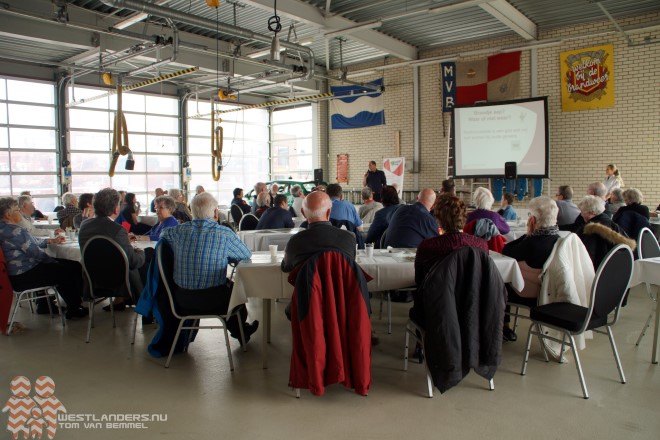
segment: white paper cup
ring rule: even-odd
[[[273,257],[277,257],[278,247],[277,245],[269,245],[270,256]]]
[[[366,255],[367,258],[371,258],[373,257],[374,249],[374,245],[373,243],[369,243],[365,245]]]
[[[49,217],[48,220],[48,224],[51,225],[52,223],[52,218]]]
[[[69,240],[73,242],[74,240],[75,242],[75,231],[70,231],[69,233],[68,231],[68,236]]]

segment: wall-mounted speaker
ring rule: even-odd
[[[318,181],[319,182],[323,181],[323,169],[314,169],[314,181]]]
[[[517,163],[515,162],[505,162],[504,169],[505,180],[506,179],[516,179],[517,177]]]

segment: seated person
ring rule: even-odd
[[[82,211],[81,213],[76,215],[73,220],[75,229],[79,229],[83,221],[89,218],[93,218],[94,216],[93,203],[92,205],[94,195],[91,193],[82,193],[79,199],[78,206]]]
[[[256,209],[254,214],[257,218],[261,218],[262,215],[269,209],[270,205],[270,195],[266,192],[262,192],[257,195],[255,207],[256,205]]]
[[[441,186],[441,194],[447,194],[456,195],[455,187],[455,183],[453,178],[449,178],[442,181]]]
[[[150,231],[151,227],[138,221],[138,214],[140,211],[140,203],[137,201],[134,193],[127,193],[124,198],[124,202],[125,206],[121,213],[123,217],[130,225],[130,232],[136,235],[142,235],[147,233]]]
[[[274,182],[271,186],[269,196],[270,194],[270,205],[268,206],[273,207],[274,205],[274,201],[275,197],[279,194],[279,185],[275,183]]]
[[[475,190],[473,197],[473,202],[477,209],[471,212],[467,216],[466,223],[483,218],[488,218],[495,224],[501,235],[506,235],[510,229],[504,218],[496,212],[490,211],[494,202],[494,198],[491,192],[486,188],[480,187]]]
[[[169,190],[169,194],[175,201],[175,209],[173,215],[179,223],[184,223],[189,221],[193,218],[191,212],[185,202],[184,197],[183,191],[177,188],[173,188]]]
[[[166,193],[161,187],[155,189],[155,196],[152,200],[150,204],[150,210],[151,214],[156,212],[155,199],[161,196],[166,195]]]
[[[512,205],[514,200],[514,194],[508,192],[503,194],[501,205],[501,209],[497,213],[502,216],[505,220],[512,221],[517,219],[517,215]]]
[[[66,319],[87,317],[88,312],[87,308],[82,307],[82,269],[80,263],[68,260],[50,258],[43,250],[50,244],[57,244],[66,241],[62,235],[52,239],[38,239],[30,235],[26,230],[19,226],[22,217],[16,199],[9,197],[2,197],[0,201],[0,242],[7,265],[7,270],[11,284],[14,290],[21,291],[48,285],[54,285],[58,287],[58,292],[67,304]],[[42,314],[49,313],[47,298],[37,299],[37,313]]]
[[[379,249],[382,235],[388,228],[391,217],[396,210],[401,206],[400,203],[397,191],[394,187],[385,185],[381,192],[381,201],[384,207],[383,209],[377,211],[374,217],[374,220],[369,228],[365,242],[368,243],[374,243],[375,248]]]
[[[643,194],[637,188],[631,188],[623,191],[623,198],[625,205],[619,209],[613,217],[613,221],[617,222],[619,216],[621,216],[623,212],[631,211],[635,212],[639,214],[648,220],[650,218],[649,209],[646,205],[642,205],[643,201]]]
[[[559,229],[557,225],[557,215],[558,209],[555,201],[545,195],[531,200],[528,206],[530,213],[527,223],[527,233],[515,240],[506,244],[503,249],[502,254],[513,258],[518,261],[525,283],[522,292],[516,292],[507,285],[507,289],[510,299],[523,304],[536,305],[541,286],[539,276],[559,237]],[[518,338],[508,325],[510,316],[505,314],[505,325],[503,335],[505,340],[514,341]]]
[[[33,204],[34,211],[32,214],[32,218],[35,220],[48,220],[48,216],[44,215],[41,211],[34,207],[34,201]],[[21,191],[20,196],[27,196],[31,198],[31,191]]]
[[[78,208],[78,201],[76,195],[70,192],[68,192],[62,195],[62,202],[65,207],[57,212],[57,218],[60,224],[60,228],[73,227],[73,220],[76,215],[82,212],[82,210]]]
[[[163,195],[156,198],[154,201],[158,223],[151,228],[148,235],[136,236],[136,239],[144,241],[158,241],[164,229],[170,227],[178,225],[177,220],[172,215],[175,208],[175,203],[173,198],[167,195]]]
[[[366,223],[372,223],[374,218],[377,211],[383,208],[383,204],[374,200],[372,189],[368,187],[364,187],[361,192],[363,204],[359,209],[358,214],[362,221]]]
[[[422,241],[426,239],[438,236],[438,225],[435,218],[430,212],[435,202],[436,195],[432,188],[425,188],[419,192],[416,203],[412,205],[402,205],[392,216],[386,234],[384,247],[417,248]]]
[[[337,221],[347,221],[351,223],[356,227],[362,226],[362,221],[358,215],[354,205],[348,201],[343,200],[342,187],[338,184],[329,184],[326,189],[326,194],[332,199],[332,207],[330,215],[330,218]]]
[[[563,185],[558,187],[556,195],[556,202],[558,209],[557,223],[560,227],[566,225],[572,225],[580,214],[579,208],[572,202],[573,190],[569,185]]]
[[[173,277],[176,284],[174,295],[176,304],[188,314],[212,314],[225,315],[229,313],[228,307],[231,295],[231,288],[227,283],[227,265],[231,262],[236,263],[250,258],[252,254],[250,250],[232,230],[218,223],[218,201],[209,193],[204,191],[191,200],[192,221],[165,229],[160,237],[172,248],[175,260]],[[244,305],[240,305],[240,314],[245,336],[246,343],[257,329],[259,324],[256,320],[250,325],[246,325],[247,311]],[[234,314],[227,322],[227,328],[233,338],[240,340],[239,320]]]
[[[256,215],[256,211],[258,207],[257,204],[257,199],[259,194],[263,192],[264,193],[269,194],[267,185],[263,182],[257,182],[254,186],[253,198],[252,202],[251,211],[252,214]]]
[[[303,190],[300,185],[294,185],[291,189],[291,194],[294,198],[294,201],[290,209],[293,211],[293,216],[301,218],[303,216],[301,210],[303,202],[306,197]]]
[[[18,205],[20,209],[21,219],[18,225],[26,230],[31,235],[34,237],[45,237],[49,235],[49,230],[36,228],[33,223],[32,215],[35,208],[31,198],[29,195],[21,195],[18,199]],[[55,235],[64,231],[59,228],[55,230]]]
[[[624,191],[620,188],[614,188],[610,194],[609,202],[606,205],[606,213],[613,217],[620,208],[626,206],[623,195]]]
[[[93,204],[95,217],[87,220],[82,223],[78,238],[81,251],[89,240],[96,235],[102,235],[116,242],[124,251],[127,257],[129,266],[129,279],[131,291],[129,294],[135,304],[143,288],[143,282],[140,276],[139,270],[145,263],[146,259],[144,251],[135,248],[130,244],[129,233],[120,225],[113,220],[119,215],[120,203],[120,193],[112,188],[105,188],[94,195]],[[115,297],[113,306],[115,311],[124,311],[127,305],[122,297]],[[110,306],[106,305],[103,309],[110,312]]]
[[[634,250],[636,246],[635,241],[628,238],[621,234],[621,230],[617,224],[613,222],[611,218],[604,213],[604,205],[602,201],[599,197],[588,195],[578,204],[584,223],[576,233],[585,246],[590,256],[595,270],[597,270],[604,257],[614,246],[621,243],[627,245]]]
[[[233,198],[230,205],[237,205],[242,210],[243,214],[249,213],[251,210],[251,208],[247,202],[243,198],[244,193],[242,188],[235,188],[233,191]]]
[[[257,230],[268,229],[294,228],[294,223],[288,208],[288,201],[286,195],[282,194],[279,194],[275,197],[274,206],[268,209],[262,214],[256,227]]]

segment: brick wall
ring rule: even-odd
[[[560,46],[537,49],[538,95],[548,96],[550,133],[550,181],[546,181],[544,193],[554,195],[558,185],[567,184],[572,185],[577,195],[582,195],[590,182],[603,179],[605,166],[613,162],[619,167],[627,187],[638,187],[645,195],[645,203],[654,208],[660,201],[660,44],[631,45],[605,21],[578,27],[557,28],[539,35],[540,40],[559,38],[565,40]],[[349,153],[349,188],[359,188],[369,160],[380,160],[395,155],[395,133],[400,130],[401,154],[410,162],[413,154],[413,67],[403,66],[369,76],[358,77],[355,81],[366,82],[383,76],[386,88],[384,99],[386,125],[350,130],[329,130],[327,151],[329,170],[327,180],[334,180],[336,154]],[[560,90],[560,52],[611,43],[614,47],[615,108],[562,113]],[[446,175],[450,117],[441,113],[440,65],[420,66],[420,139],[419,188],[429,186],[437,189]],[[510,37],[436,49],[421,54],[421,59],[523,43],[518,37]],[[529,51],[523,51],[521,58],[521,98],[531,97],[531,57]],[[622,26],[645,26],[660,20],[660,14],[648,14],[644,16],[619,21]],[[660,38],[660,29],[631,35],[634,43],[641,43],[645,37]],[[351,70],[371,69],[382,65],[382,61],[353,66]],[[415,189],[413,173],[406,173],[404,189]],[[477,55],[463,59],[480,59],[488,55]],[[394,64],[399,60],[388,59],[385,64]],[[592,36],[578,38],[586,33]]]

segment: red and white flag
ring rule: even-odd
[[[494,55],[482,60],[461,62],[456,62],[456,76],[455,101],[456,105],[463,105],[472,104],[479,101],[500,101],[513,99],[519,96],[520,86],[520,52],[505,53]],[[443,88],[444,93],[450,93],[452,87]]]

